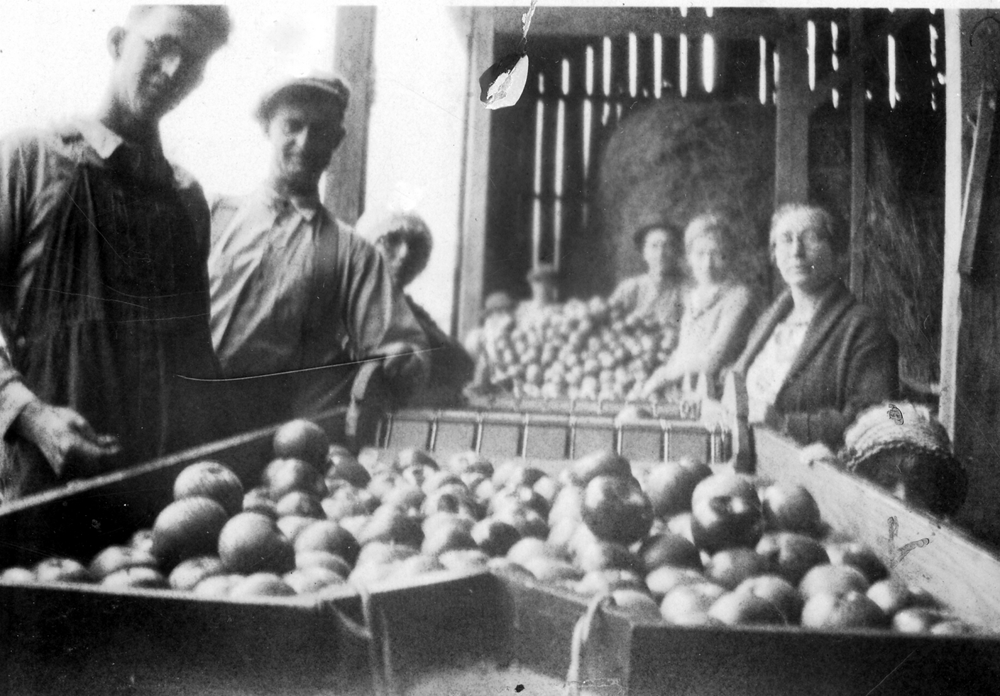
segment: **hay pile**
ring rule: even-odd
[[[766,229],[773,209],[774,187],[774,110],[768,107],[725,103],[703,103],[666,99],[642,105],[624,118],[608,142],[600,162],[600,218],[609,257],[614,259],[616,281],[643,271],[641,260],[632,243],[634,231],[652,223],[669,222],[682,229],[692,217],[712,209],[731,216],[738,231],[743,229],[741,255],[732,266],[743,270],[744,280],[759,283],[768,276],[766,252]]]
[[[938,380],[943,259],[942,235],[929,215],[921,215],[916,207],[900,193],[898,173],[883,139],[876,132],[868,140],[868,180],[864,209],[864,223],[859,237],[864,281],[861,298],[868,306],[891,308],[884,317],[899,343],[901,375],[920,384]]]

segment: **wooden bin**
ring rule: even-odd
[[[588,415],[546,412],[404,409],[387,415],[380,421],[375,438],[377,448],[388,450],[415,448],[443,455],[470,450],[498,459],[521,457],[534,460],[566,461],[600,449],[613,450],[632,460],[652,462],[678,459],[686,457],[717,464],[728,461],[731,455],[731,434],[722,428],[711,429],[696,421],[648,418],[619,422],[611,415]]]
[[[603,610],[592,634],[589,655],[578,676],[593,694],[749,695],[818,695],[869,694],[930,695],[1000,693],[1000,558],[945,523],[913,509],[863,481],[827,464],[804,465],[799,462],[800,447],[773,433],[759,429],[755,433],[759,476],[806,486],[816,498],[824,518],[834,529],[872,546],[897,576],[928,589],[957,615],[983,632],[974,636],[923,636],[873,630],[826,631],[773,627],[683,627],[637,622],[612,609]],[[563,589],[539,583],[521,574],[499,574],[507,590],[513,613],[513,657],[545,674],[564,675],[569,671],[573,628],[587,608],[588,600]],[[899,546],[922,537],[932,541],[899,559]],[[899,533],[892,551],[888,543],[888,517],[896,517]]]
[[[167,590],[114,591],[91,585],[0,584],[0,693],[211,693],[370,694],[372,687],[368,643],[344,628],[363,623],[362,600],[353,588],[339,588],[330,595],[220,600]],[[238,473],[247,488],[255,485],[270,458],[274,427],[203,446],[140,466],[37,495],[0,508],[0,568],[33,563],[49,556],[69,556],[85,562],[106,545],[124,542],[139,528],[150,526],[159,510],[171,501],[174,477],[190,463],[208,458],[222,462]],[[487,572],[438,572],[393,585],[378,586],[371,596],[371,614],[379,617],[379,636],[388,635],[393,657],[391,673],[402,687],[471,661],[494,660],[503,653],[505,623],[499,583]],[[316,419],[336,442],[343,431],[344,411],[334,411]]]

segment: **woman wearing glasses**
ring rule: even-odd
[[[746,379],[751,422],[764,422],[803,443],[821,441],[834,448],[842,443],[844,430],[862,409],[895,397],[898,387],[896,342],[876,315],[853,297],[840,278],[849,238],[827,210],[815,206],[792,204],[779,207],[772,219],[770,234],[771,256],[787,288],[758,321],[734,369]]]

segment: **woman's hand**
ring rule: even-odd
[[[643,386],[641,394],[642,398],[649,398],[667,386],[680,380],[681,376],[675,368],[670,361],[656,370],[647,380]]]

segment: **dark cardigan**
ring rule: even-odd
[[[801,347],[775,400],[776,421],[767,423],[803,443],[820,441],[835,449],[842,443],[844,430],[864,408],[896,397],[898,390],[897,344],[882,322],[866,307],[858,302],[840,280],[821,301],[808,328]],[[744,375],[779,323],[787,317],[793,307],[792,295],[786,290],[758,321],[751,334],[744,352],[734,366],[734,370]]]

